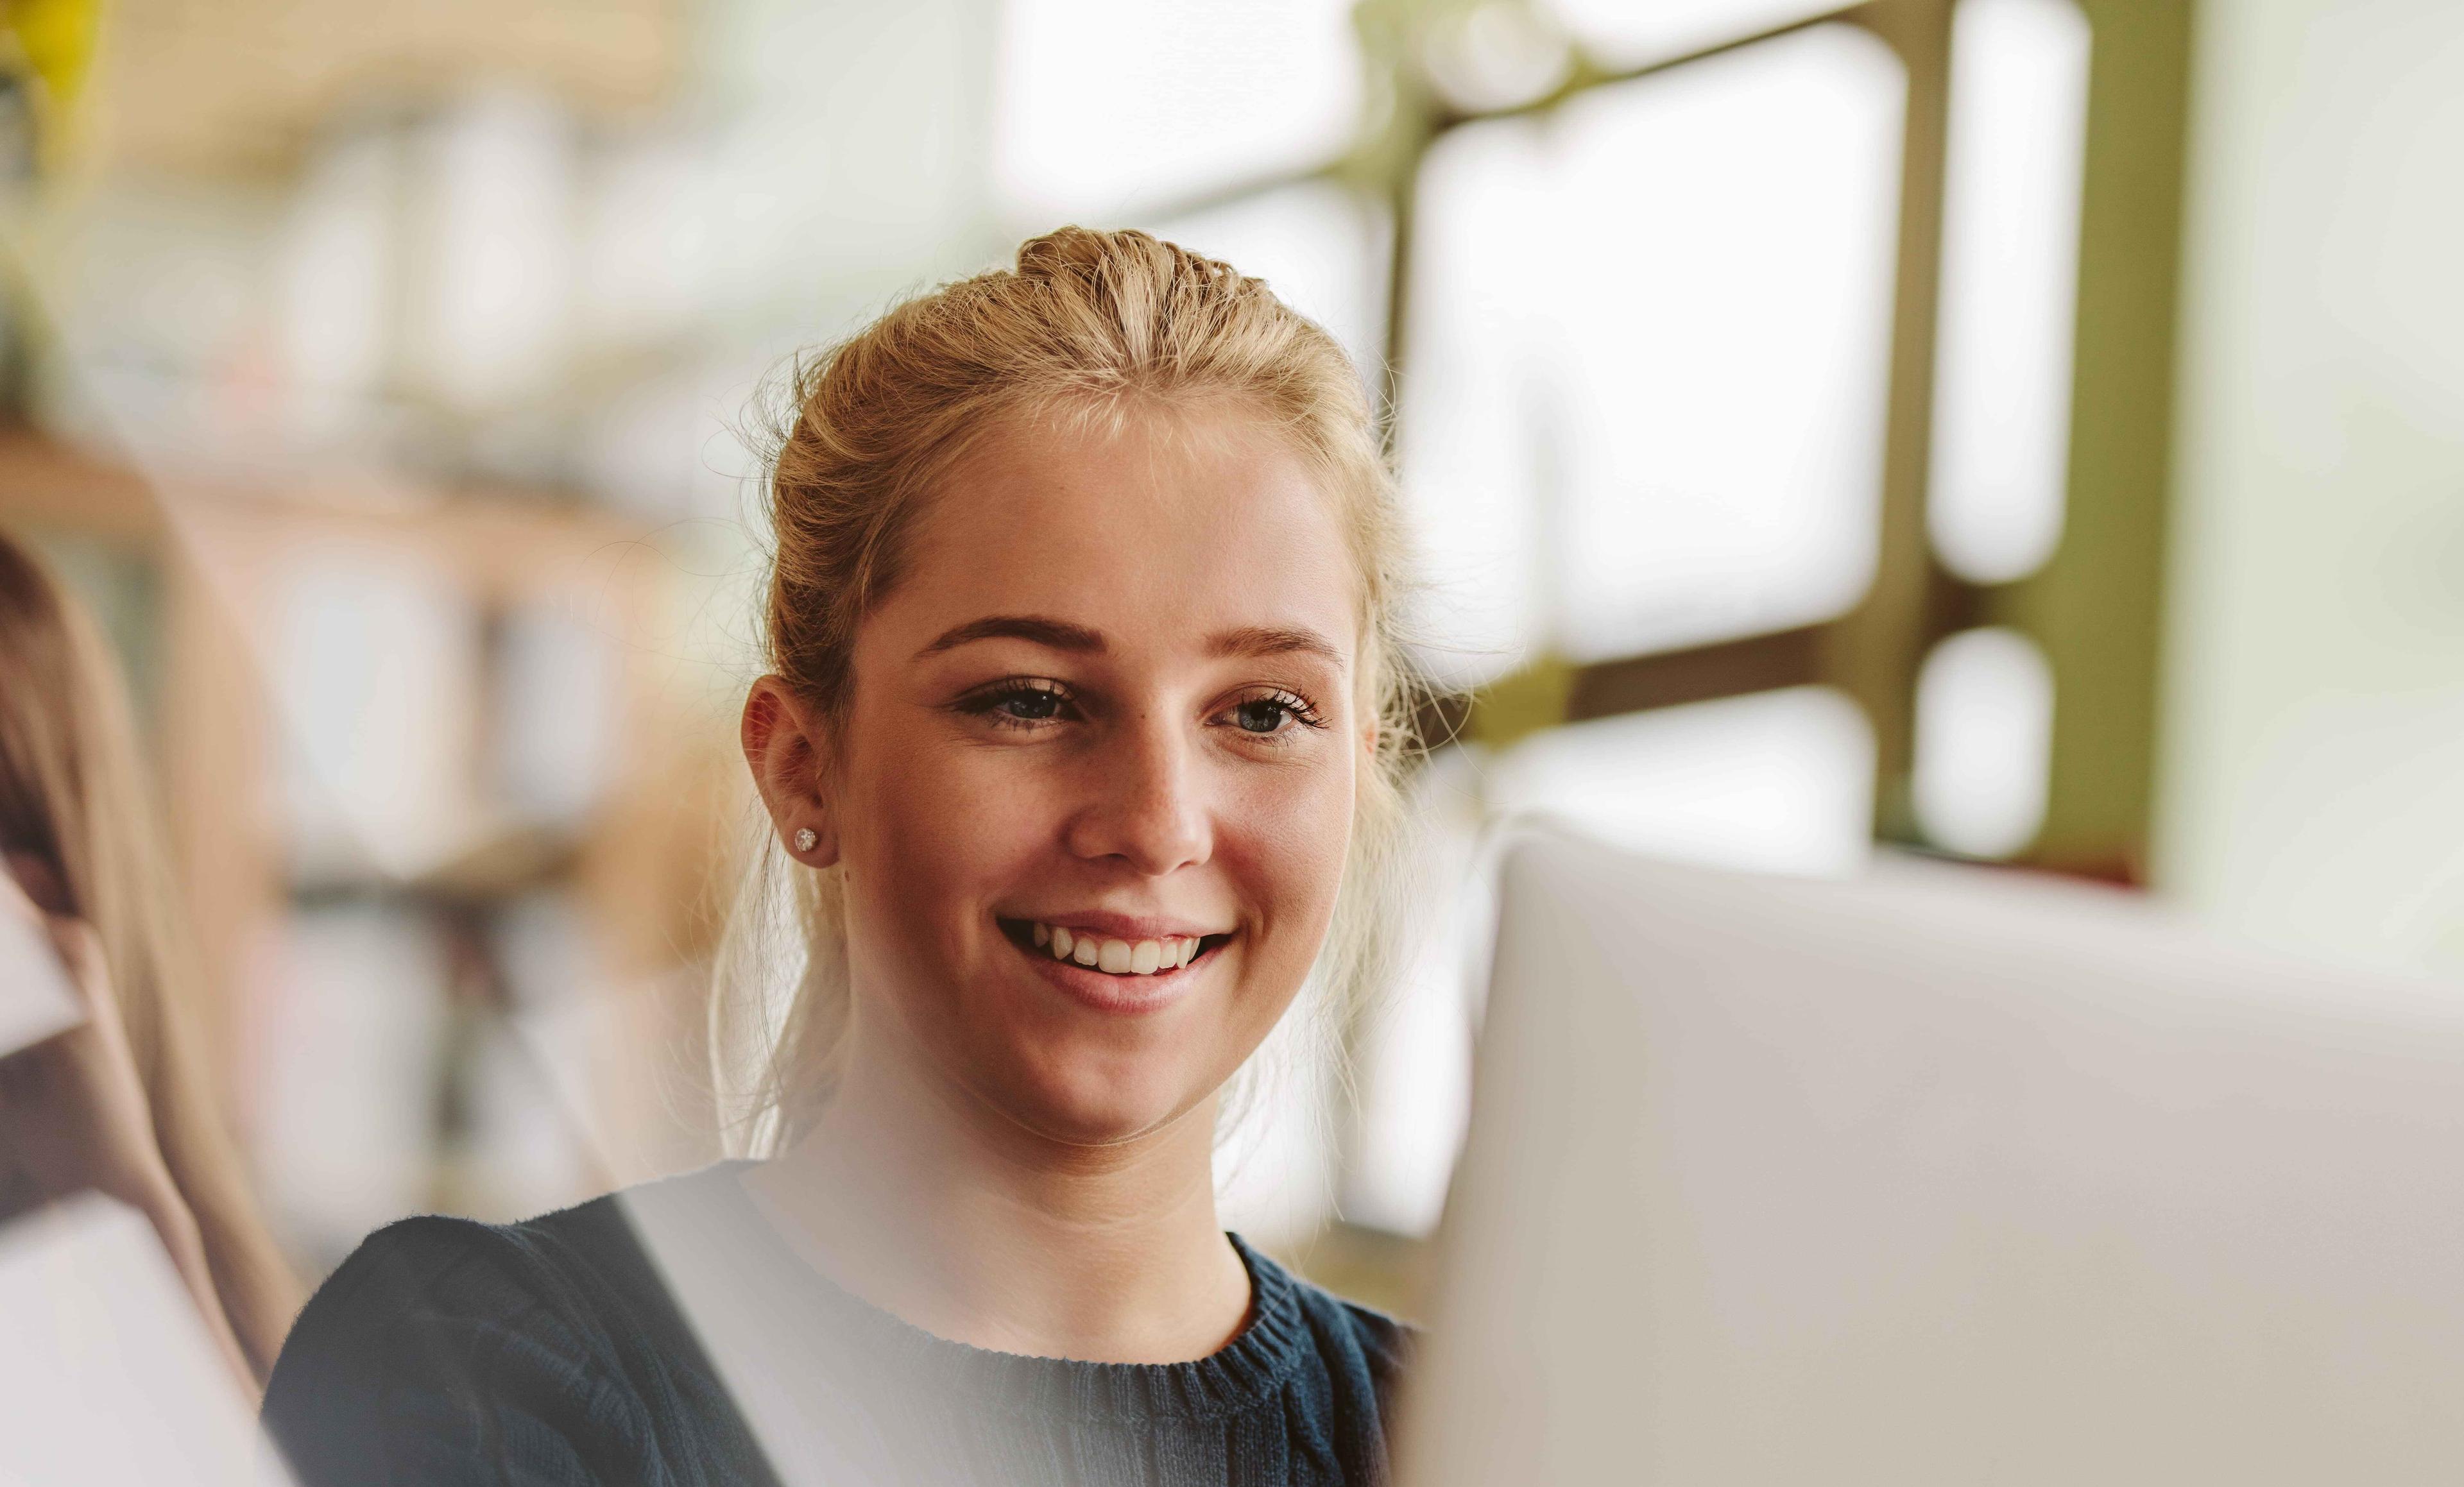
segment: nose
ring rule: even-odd
[[[1156,877],[1207,861],[1212,847],[1211,820],[1192,747],[1167,723],[1152,716],[1116,732],[1107,747],[1087,759],[1091,798],[1070,820],[1067,843],[1072,854],[1088,860],[1117,859],[1143,876]]]

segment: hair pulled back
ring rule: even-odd
[[[1317,974],[1341,1009],[1383,973],[1392,845],[1400,816],[1397,776],[1409,730],[1407,676],[1396,631],[1403,563],[1394,491],[1372,409],[1353,362],[1329,333],[1279,300],[1262,280],[1142,232],[1071,227],[1023,243],[1012,268],[986,272],[903,302],[834,348],[794,362],[782,388],[766,485],[773,551],[764,612],[768,667],[828,718],[845,707],[857,627],[899,580],[904,544],[935,484],[987,438],[1020,425],[1115,430],[1132,418],[1208,405],[1259,421],[1309,463],[1340,513],[1359,587],[1363,703],[1381,723],[1360,793],[1352,859]],[[740,1146],[754,1150],[793,1139],[818,1115],[838,1081],[851,1013],[844,946],[842,869],[807,870],[781,853],[763,820],[722,944],[713,1039],[722,1094],[733,1097]]]

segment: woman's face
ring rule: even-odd
[[[823,797],[848,884],[850,961],[864,1019],[903,1039],[932,1069],[1038,1134],[1073,1143],[1110,1143],[1158,1127],[1205,1102],[1281,1017],[1318,953],[1337,893],[1371,727],[1357,702],[1358,589],[1334,503],[1298,457],[1237,413],[1190,413],[1112,435],[1017,431],[977,453],[935,495],[913,535],[900,582],[859,629],[851,691]]]

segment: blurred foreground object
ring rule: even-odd
[[[0,1059],[76,1025],[80,1016],[74,992],[64,980],[55,957],[33,926],[15,915],[0,915]]]
[[[1450,1208],[1431,1345],[1404,1424],[1405,1482],[1714,1480],[1725,1482],[2449,1481],[2464,1449],[2453,1382],[2464,1373],[2464,1169],[2454,1161],[2455,1112],[2464,1106],[2464,1006],[2446,989],[2307,967],[2213,944],[2108,891],[1911,864],[1852,884],[1732,876],[1535,834],[1510,852],[1471,1138]]]
[[[275,1487],[290,1479],[256,1429],[252,1406],[217,1357],[144,1218],[121,1204],[90,1193],[0,1228],[0,1478],[16,1487],[152,1487],[165,1483]]]
[[[0,1061],[0,1215],[93,1190],[134,1205],[148,1217],[187,1280],[205,1325],[240,1372],[257,1380],[269,1369],[297,1301],[296,1281],[267,1235],[195,1030],[201,992],[158,834],[162,811],[138,758],[134,725],[121,680],[94,623],[27,550],[0,535],[0,913],[51,942],[5,973],[19,981],[41,977],[40,960],[55,953],[78,1024]]]

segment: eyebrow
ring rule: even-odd
[[[1045,617],[1006,615],[987,617],[959,624],[940,635],[916,653],[916,660],[979,641],[1000,638],[1020,639],[1053,649],[1073,652],[1101,653],[1108,647],[1102,634],[1092,628]]]
[[[1027,615],[1000,615],[971,621],[947,630],[916,653],[916,660],[987,639],[1017,639],[1060,651],[1101,654],[1109,648],[1103,634],[1093,628],[1045,617]],[[1340,667],[1345,659],[1340,649],[1317,632],[1300,627],[1243,626],[1219,632],[1207,639],[1205,649],[1212,656],[1252,658],[1298,652],[1314,655]]]
[[[1249,626],[1221,631],[1208,639],[1207,653],[1218,656],[1258,657],[1295,652],[1312,654],[1339,667],[1345,663],[1344,654],[1331,642],[1313,630],[1293,627]]]

